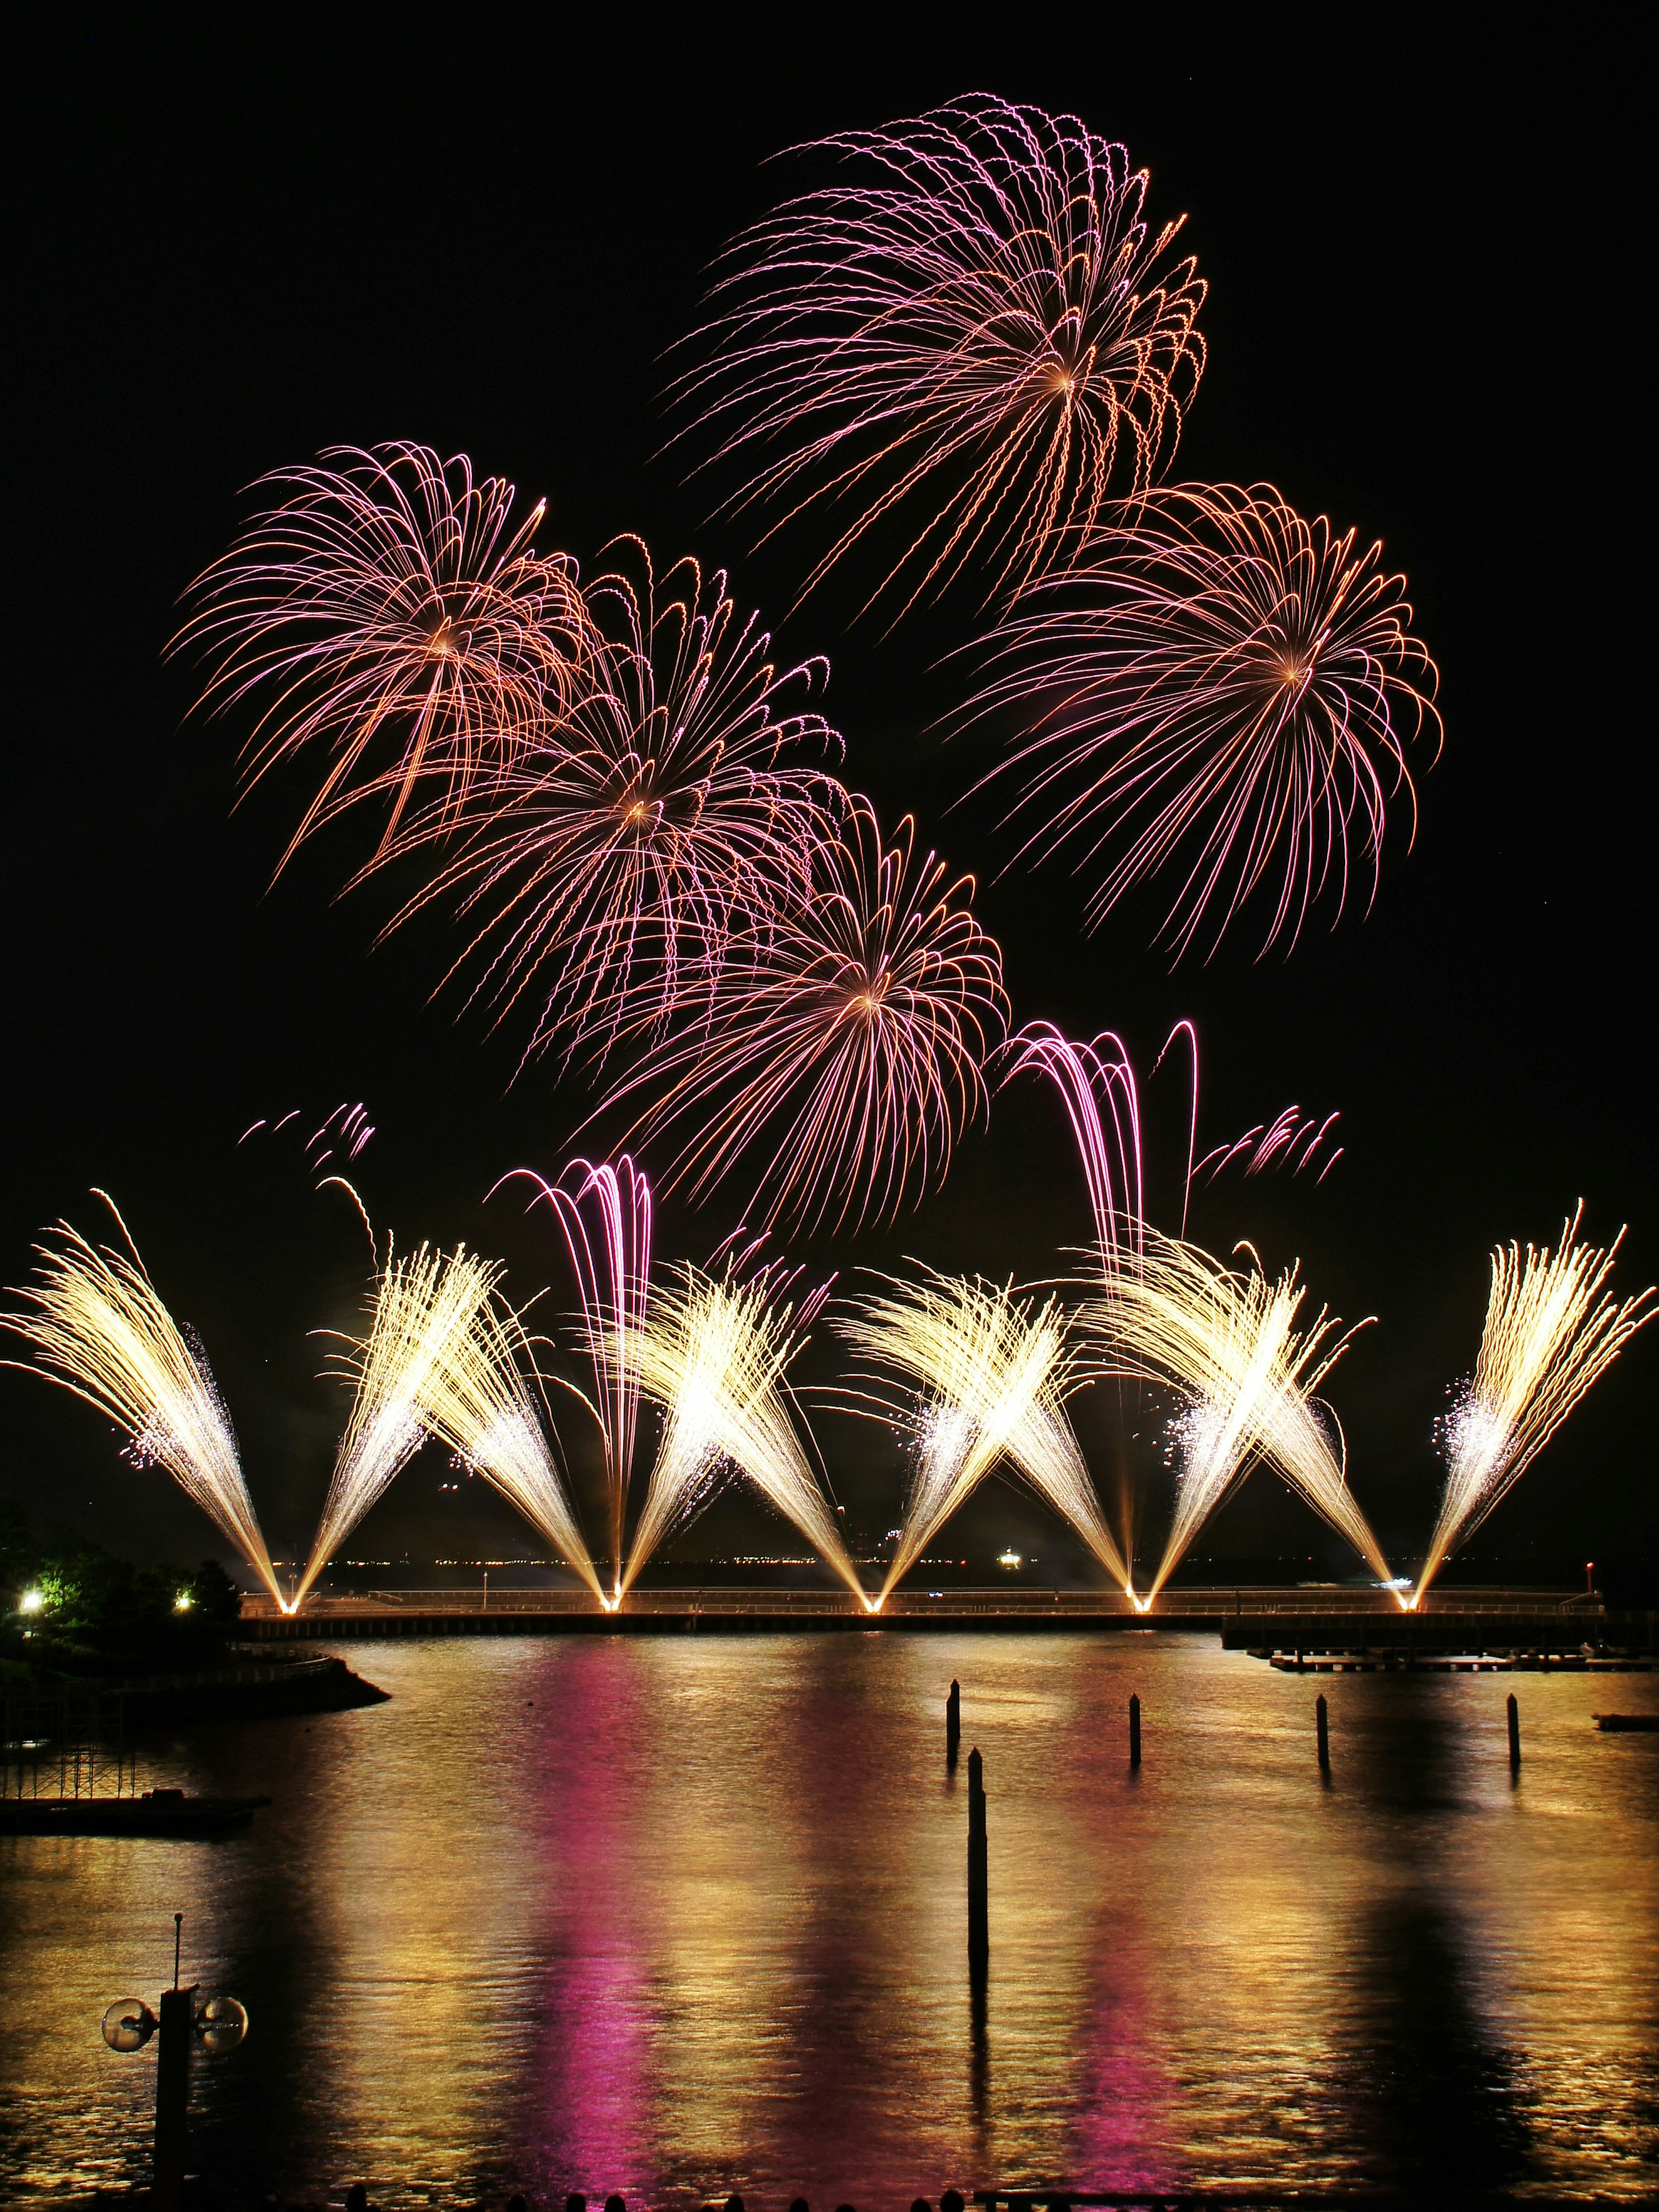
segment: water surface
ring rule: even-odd
[[[273,1796],[246,1836],[220,1844],[0,1839],[1,2195],[12,2198],[143,2179],[155,2058],[108,2054],[97,2021],[114,1997],[154,1995],[170,1976],[172,1911],[185,1911],[187,1977],[232,1990],[250,2006],[248,2044],[197,2071],[191,2165],[234,2201],[337,2199],[360,2177],[380,2203],[449,2205],[617,2190],[654,2207],[741,2192],[762,2212],[800,2191],[817,2208],[902,2206],[949,2186],[1409,2184],[1640,2196],[1659,2187],[1659,1738],[1598,1735],[1594,1710],[1654,1710],[1659,1677],[1284,1675],[1195,1636],[837,1635],[488,1639],[343,1646],[392,1702],[357,1712],[195,1732],[153,1747],[150,1780]],[[990,1798],[991,1966],[981,2003],[970,1988],[965,1944],[966,1750],[983,1751]],[[963,1685],[963,1765],[946,1773],[942,1700],[953,1674]],[[1322,1786],[1314,1756],[1313,1700],[1330,1698],[1334,1776]],[[1521,1698],[1525,1758],[1512,1783],[1503,1712],[1511,1686]],[[1126,1704],[1143,1699],[1145,1764],[1127,1769]]]

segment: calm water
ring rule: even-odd
[[[1314,1679],[1282,1676],[1206,1638],[835,1636],[763,1638],[514,1639],[346,1646],[351,1662],[395,1694],[386,1706],[158,1744],[152,1779],[274,1796],[246,1838],[218,1844],[0,1840],[0,2194],[9,2199],[143,2178],[155,2059],[108,2054],[97,2028],[106,2003],[165,1984],[174,1907],[186,1911],[186,1975],[240,1994],[252,2014],[248,2044],[197,2072],[191,2165],[232,2196],[337,2198],[361,2176],[380,2203],[439,2205],[620,2189],[654,2207],[741,2191],[764,2212],[799,2190],[815,2206],[899,2207],[948,2185],[1411,2182],[1642,2195],[1659,2186],[1659,1737],[1599,1735],[1593,1710],[1653,1710],[1659,1677],[1329,1677],[1334,1776],[1322,1789],[1313,1755]],[[992,1971],[976,2018],[965,1956],[966,1748],[978,1743],[990,1791]],[[964,1765],[946,1777],[941,1701],[953,1674],[963,1683]],[[1146,1764],[1128,1774],[1124,1712],[1131,1688],[1143,1698]],[[1503,1701],[1521,1699],[1526,1762],[1510,1786]]]

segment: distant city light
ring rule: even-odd
[[[1016,1569],[1022,1564],[1022,1556],[1016,1552],[1006,1551],[998,1555],[998,1564],[1006,1568]]]

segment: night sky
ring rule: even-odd
[[[236,1139],[255,1117],[364,1100],[379,1132],[357,1167],[376,1224],[503,1254],[513,1293],[565,1292],[552,1234],[484,1192],[516,1164],[557,1172],[592,1099],[547,1063],[514,1079],[523,1036],[431,991],[451,957],[439,916],[374,950],[394,887],[335,896],[364,848],[367,819],[315,842],[272,889],[270,874],[314,781],[279,774],[233,814],[239,724],[189,720],[191,671],[161,660],[179,592],[228,543],[260,472],[338,442],[421,440],[550,501],[540,543],[595,561],[615,532],[727,568],[788,659],[826,652],[847,780],[981,879],[976,911],[1002,944],[1016,1020],[1121,1033],[1143,1069],[1181,1015],[1201,1036],[1200,1151],[1290,1104],[1340,1115],[1345,1155],[1325,1183],[1227,1180],[1197,1198],[1192,1233],[1217,1251],[1249,1235],[1272,1267],[1300,1255],[1316,1304],[1376,1317],[1331,1379],[1357,1495],[1397,1561],[1421,1553],[1438,1480],[1430,1425],[1475,1356],[1494,1242],[1553,1238],[1580,1196],[1597,1242],[1631,1224],[1616,1281],[1627,1292],[1659,1274],[1653,1166],[1651,701],[1641,647],[1651,619],[1631,514],[1641,495],[1636,156],[1618,106],[1635,65],[1578,13],[1547,50],[1451,44],[1395,15],[1320,16],[1318,33],[1029,34],[928,40],[809,9],[787,46],[726,15],[538,33],[354,48],[279,16],[238,44],[77,26],[15,58],[11,457],[23,480],[15,550],[5,847],[3,1280],[22,1279],[33,1234],[60,1214],[96,1232],[95,1183],[118,1197],[162,1296],[200,1331],[233,1414],[273,1553],[307,1542],[345,1408],[310,1330],[349,1320],[364,1292],[367,1244],[338,1195],[313,1195],[299,1148]],[[1174,476],[1275,483],[1297,506],[1383,538],[1440,668],[1444,755],[1419,747],[1416,848],[1395,814],[1376,905],[1257,963],[1248,926],[1206,966],[1150,952],[1157,897],[1129,901],[1091,938],[1064,865],[1027,874],[988,806],[951,806],[993,757],[994,739],[941,739],[976,610],[962,592],[884,638],[846,578],[785,620],[806,541],[759,550],[664,446],[663,350],[691,325],[710,257],[806,170],[766,157],[833,129],[878,124],[976,89],[1078,113],[1152,170],[1151,213],[1180,212],[1206,277],[1208,359]],[[1491,1571],[1650,1590],[1659,1576],[1654,1330],[1637,1340],[1476,1540]],[[945,1188],[890,1231],[791,1248],[816,1277],[898,1260],[1041,1278],[1089,1232],[1086,1200],[1056,1095],[1027,1078],[968,1139]],[[128,1470],[100,1417],[33,1379],[0,1373],[0,1486],[16,1501],[140,1553],[199,1558],[210,1534],[161,1475]],[[430,1446],[370,1519],[356,1548],[395,1560],[535,1548]],[[1257,1473],[1197,1551],[1352,1565],[1272,1478]],[[897,1462],[870,1432],[827,1413],[817,1432],[853,1527],[897,1521]],[[1113,1405],[1078,1410],[1108,1493],[1136,1500],[1142,1557],[1158,1542],[1167,1481],[1150,1434],[1118,1443]],[[1070,1572],[1070,1549],[1036,1508],[996,1486],[963,1518],[963,1553],[1022,1540]],[[702,1258],[734,1226],[738,1193],[661,1213],[659,1253]],[[1153,1186],[1167,1191],[1185,1142],[1178,1082],[1151,1091]],[[703,1533],[708,1550],[778,1540],[729,1507]],[[801,1379],[826,1382],[836,1362],[817,1341]]]

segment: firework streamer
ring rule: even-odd
[[[1249,1268],[1231,1270],[1191,1244],[1148,1233],[1141,1253],[1107,1277],[1104,1295],[1085,1306],[1084,1318],[1101,1372],[1173,1389],[1183,1403],[1171,1431],[1177,1466],[1176,1511],[1162,1561],[1142,1604],[1150,1606],[1200,1528],[1258,1461],[1267,1461],[1358,1553],[1383,1583],[1390,1580],[1389,1566],[1348,1486],[1340,1430],[1334,1444],[1315,1410],[1313,1395],[1356,1332],[1335,1334],[1340,1325],[1323,1310],[1298,1332],[1294,1323],[1304,1297],[1294,1266],[1270,1284],[1249,1246]]]
[[[1487,1314],[1474,1378],[1442,1426],[1449,1472],[1441,1510],[1411,1604],[1415,1607],[1446,1557],[1474,1534],[1583,1396],[1654,1313],[1652,1285],[1620,1304],[1602,1293],[1625,1231],[1606,1249],[1574,1244],[1583,1212],[1582,1200],[1554,1251],[1513,1243],[1492,1253]]]
[[[64,1222],[50,1233],[56,1242],[36,1245],[35,1279],[12,1294],[26,1302],[25,1311],[0,1314],[0,1325],[35,1348],[34,1360],[12,1363],[67,1389],[107,1416],[129,1438],[124,1454],[135,1467],[161,1466],[211,1520],[279,1604],[281,1593],[241,1469],[234,1432],[199,1342],[176,1325],[152,1284],[112,1199],[96,1190],[115,1218],[131,1256],[91,1244]]]
[[[803,1343],[789,1305],[775,1298],[772,1269],[746,1284],[713,1278],[687,1264],[678,1282],[654,1290],[646,1325],[632,1351],[617,1350],[617,1364],[631,1359],[645,1391],[665,1411],[665,1431],[620,1587],[625,1594],[652,1553],[672,1530],[684,1527],[707,1504],[726,1466],[735,1468],[800,1531],[861,1601],[868,1604],[818,1480],[803,1449],[786,1403],[785,1372]]]
[[[552,1185],[526,1169],[514,1171],[536,1185],[532,1204],[545,1201],[556,1214],[566,1244],[580,1303],[583,1340],[594,1376],[594,1409],[604,1441],[611,1547],[613,1601],[621,1596],[625,1524],[641,1386],[638,1357],[644,1334],[651,1262],[652,1202],[649,1182],[626,1154],[613,1165],[574,1159]]]
[[[872,1386],[847,1394],[852,1409],[895,1424],[911,1441],[913,1474],[900,1539],[877,1602],[881,1604],[941,1526],[1004,1459],[1073,1527],[1127,1593],[1132,1579],[1110,1532],[1064,1408],[1076,1375],[1066,1319],[1056,1300],[1015,1299],[1011,1286],[930,1274],[917,1282],[899,1281],[859,1301],[836,1324],[839,1332],[875,1372]],[[896,1398],[893,1381],[916,1397]]]
[[[1336,1111],[1322,1118],[1304,1115],[1297,1105],[1287,1106],[1271,1125],[1256,1125],[1230,1144],[1215,1147],[1197,1162],[1194,1172],[1211,1182],[1241,1159],[1246,1179],[1287,1167],[1294,1178],[1320,1161],[1316,1183],[1322,1183],[1346,1148],[1339,1145],[1322,1155],[1323,1146],[1340,1115]]]
[[[1389,800],[1403,796],[1416,817],[1406,747],[1429,725],[1439,738],[1434,662],[1411,632],[1404,578],[1382,570],[1380,547],[1297,514],[1270,485],[1154,491],[1133,521],[1085,543],[1071,568],[1024,592],[983,646],[988,678],[961,718],[1008,717],[1020,735],[988,780],[1022,778],[1013,816],[1030,824],[1020,852],[1042,860],[1065,848],[1095,878],[1086,912],[1094,927],[1136,883],[1156,878],[1174,886],[1163,933],[1177,960],[1201,939],[1212,951],[1256,892],[1272,903],[1261,950],[1294,945],[1311,908],[1328,890],[1340,919],[1357,871],[1370,877],[1366,908],[1376,895]]]
[[[764,1226],[817,1227],[884,1219],[943,1181],[962,1128],[987,1103],[982,1064],[1006,1030],[1000,950],[971,915],[972,878],[954,880],[933,852],[918,860],[908,817],[888,844],[866,800],[853,800],[842,834],[817,850],[809,897],[779,918],[750,965],[727,978],[708,1019],[673,1039],[612,1091],[601,1112],[647,1091],[649,1101],[630,1133],[635,1142],[690,1127],[667,1177],[700,1198],[741,1165],[750,1186],[745,1216]]]
[[[739,625],[723,572],[705,579],[696,561],[682,560],[659,581],[644,544],[628,538],[613,549],[631,568],[599,577],[586,595],[595,630],[594,681],[544,738],[518,751],[458,823],[441,803],[411,817],[389,856],[443,847],[430,878],[387,926],[393,930],[434,901],[454,904],[465,940],[446,980],[475,970],[470,998],[492,1006],[498,1022],[526,1000],[534,1011],[526,1060],[546,1049],[604,1058],[622,1034],[653,1040],[675,1015],[704,1007],[729,965],[768,942],[776,907],[803,896],[817,847],[835,836],[845,795],[823,763],[842,744],[823,717],[794,703],[828,674],[822,659],[778,671],[756,615]]]
[[[389,1253],[371,1305],[369,1330],[362,1340],[346,1340],[344,1371],[356,1381],[354,1401],[306,1569],[285,1611],[296,1611],[324,1565],[424,1441],[428,1430],[428,1397],[444,1366],[462,1358],[469,1337],[488,1310],[501,1268],[459,1249],[448,1257],[424,1244],[405,1260]]]
[[[280,470],[260,482],[279,498],[191,587],[197,608],[167,649],[204,653],[214,670],[201,703],[214,714],[255,704],[259,716],[242,754],[248,787],[281,760],[322,749],[330,764],[277,867],[321,824],[371,797],[389,802],[380,853],[386,854],[417,790],[435,792],[434,822],[452,826],[477,784],[487,785],[589,688],[592,633],[574,562],[532,549],[546,502],[512,528],[513,488],[498,477],[475,482],[465,455],[445,462],[431,448],[401,441],[371,449],[329,448],[314,465]]]
[[[707,349],[707,362],[680,375],[672,390],[718,443],[714,459],[754,460],[755,471],[732,504],[781,507],[783,521],[818,501],[848,518],[804,586],[803,597],[865,533],[890,517],[908,543],[877,590],[901,592],[904,608],[979,557],[995,590],[1043,571],[1116,495],[1139,495],[1172,450],[1205,357],[1194,322],[1206,290],[1193,261],[1172,252],[1184,217],[1153,231],[1143,214],[1148,177],[1076,119],[976,94],[879,131],[839,133],[822,144],[849,164],[846,180],[788,201],[726,249],[711,300],[712,318],[688,343]]]

